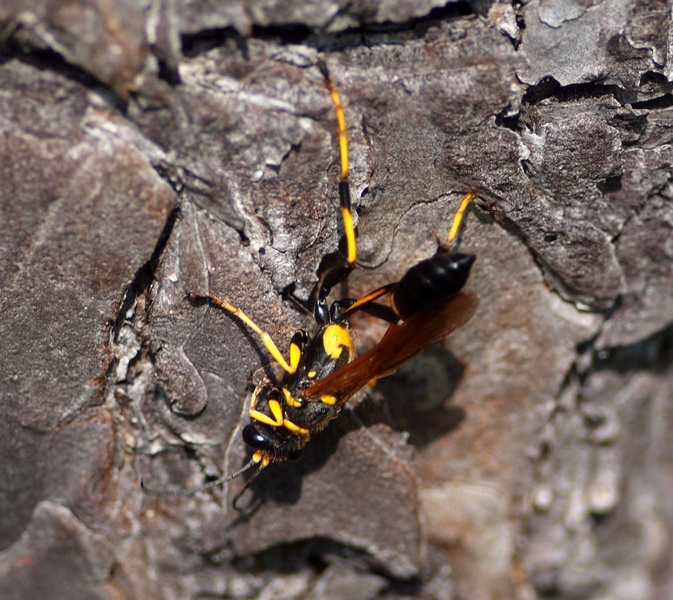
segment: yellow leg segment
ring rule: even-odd
[[[345,115],[340,97],[335,85],[331,79],[326,64],[321,60],[318,65],[324,77],[326,86],[336,111],[337,121],[337,129],[339,140],[340,155],[341,175],[341,179],[347,179],[349,174],[348,142]]]
[[[348,254],[347,259],[347,266],[351,266],[355,263],[357,256],[357,249],[355,237],[355,229],[353,223],[352,213],[350,209],[342,207],[341,210],[342,218],[344,225],[344,229],[347,241],[347,250]]]
[[[294,408],[300,408],[304,405],[295,399],[287,388],[283,387],[282,390],[284,397],[286,403],[290,406]]]
[[[286,419],[283,422],[283,426],[290,431],[307,437],[310,435],[310,431],[307,429],[298,426],[290,421]]]
[[[340,181],[339,188],[341,211],[347,243],[347,259],[346,268],[350,267],[355,263],[357,252],[351,207],[349,183],[349,153],[346,120],[342,102],[336,87],[330,77],[328,68],[323,60],[318,60],[318,66],[324,78],[326,87],[335,108],[337,120],[337,131],[339,143],[340,165]]]
[[[249,413],[250,418],[262,423],[275,427],[283,426],[284,419],[282,408],[277,400],[272,399],[268,401],[268,405],[273,417],[271,417],[253,408],[251,401],[251,406]]]
[[[280,414],[280,421],[278,422],[267,415],[256,410],[249,411],[250,418],[267,425],[274,427],[280,427],[281,425],[290,431],[302,435],[307,436],[311,433],[309,430],[298,426],[287,419],[284,419]],[[274,413],[274,418],[279,418],[275,415]],[[271,407],[271,402],[269,404]]]
[[[284,417],[282,407],[279,401],[274,398],[269,399],[267,404],[272,415],[272,417],[260,411],[255,408],[258,396],[258,390],[255,390],[251,399],[249,413],[250,418],[258,422],[274,427],[278,427],[282,426],[294,433],[306,436],[310,434],[309,430],[299,426]],[[291,398],[287,389],[282,388],[286,398]],[[299,408],[302,404],[296,403]]]
[[[386,294],[391,293],[397,284],[396,282],[392,284],[389,284],[373,291],[360,298],[345,310],[343,314],[346,315],[353,313],[360,309],[360,307],[373,301]]]
[[[458,210],[453,220],[453,222],[448,235],[448,244],[451,245],[457,236],[466,211],[472,200],[476,197],[474,193],[467,193],[464,197]]]
[[[211,302],[236,316],[240,320],[258,334],[268,351],[287,373],[291,374],[296,371],[301,353],[294,349],[291,344],[290,354],[291,358],[290,363],[287,362],[271,338],[268,333],[264,332],[257,324],[240,309],[217,297],[213,296],[208,296]]]

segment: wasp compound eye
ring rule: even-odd
[[[242,437],[245,444],[256,450],[266,450],[271,446],[271,442],[268,437],[257,430],[253,425],[249,424],[244,427],[242,431]]]

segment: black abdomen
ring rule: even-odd
[[[448,298],[456,294],[462,289],[466,282],[476,255],[470,254],[454,253],[441,249],[431,258],[422,261],[407,271],[395,288],[392,299],[393,307],[396,313],[402,318],[407,318],[426,307],[434,303]]]

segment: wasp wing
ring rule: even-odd
[[[430,306],[414,315],[400,324],[391,326],[379,343],[367,352],[333,373],[321,379],[307,389],[302,394],[308,401],[317,400],[323,395],[331,395],[337,397],[337,406],[340,406],[371,380],[383,377],[391,374],[433,343],[440,340],[464,324],[473,316],[478,304],[478,299],[475,293],[463,292],[447,301]]]

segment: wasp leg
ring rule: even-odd
[[[345,309],[342,314],[346,317],[360,310],[368,313],[385,320],[391,322],[399,320],[399,316],[395,314],[392,308],[388,311],[386,306],[374,303],[375,300],[387,294],[393,294],[398,282],[394,282],[381,287],[369,293],[357,300]]]
[[[254,411],[256,411],[256,407],[258,398],[260,394],[260,391],[264,389],[268,389],[267,387],[269,382],[266,379],[259,384],[257,386],[253,392],[250,399],[249,410],[249,414]]]
[[[264,424],[274,427],[278,427],[282,426],[294,433],[308,436],[310,432],[306,429],[299,426],[286,418],[284,414],[280,399],[275,392],[267,400],[267,405],[272,416],[270,416],[256,409],[257,400],[259,396],[259,392],[264,386],[262,385],[255,389],[251,398],[249,411],[248,412],[250,418]],[[287,390],[283,389],[284,393]]]
[[[203,296],[212,303],[231,313],[243,322],[259,336],[267,349],[276,362],[289,374],[295,373],[299,363],[303,349],[307,339],[307,334],[302,330],[298,330],[293,336],[290,343],[289,351],[290,361],[286,361],[281,352],[271,338],[269,334],[264,331],[246,314],[240,309],[234,306],[222,299],[211,295]],[[192,295],[191,298],[197,298],[197,296]]]
[[[250,418],[270,426],[277,427],[283,425],[284,419],[283,411],[279,401],[277,398],[270,398],[267,400],[267,404],[272,416],[270,416],[256,409],[255,407],[258,396],[258,390],[256,389],[252,396],[248,413]]]
[[[324,78],[326,86],[336,110],[340,158],[340,178],[339,187],[340,207],[347,244],[347,255],[345,263],[330,270],[325,277],[319,291],[319,301],[323,301],[329,294],[332,288],[345,279],[353,269],[357,256],[357,252],[351,205],[349,178],[348,142],[345,115],[339,94],[330,77],[326,63],[321,58],[317,64]]]
[[[373,302],[371,302],[359,308],[364,312],[374,317],[395,325],[400,321],[400,317],[391,306],[386,305]]]
[[[461,204],[453,220],[449,233],[447,242],[451,246],[458,235],[465,214],[469,205],[476,196],[474,193],[470,192],[463,197]]]
[[[459,257],[453,252],[452,248],[460,232],[460,228],[470,203],[474,200],[475,194],[471,192],[464,196],[451,224],[447,244],[440,246],[436,255],[412,267],[399,282],[388,284],[379,288],[352,302],[350,300],[341,302],[345,307],[340,315],[347,317],[355,312],[360,310],[376,317],[394,324],[404,318],[412,315],[399,310],[396,301],[400,293],[408,292],[409,280],[410,276],[416,287],[431,277],[439,278],[440,283],[445,276],[446,266],[442,257]],[[390,294],[390,307],[373,302],[386,294]],[[436,293],[436,289],[431,287],[431,292]]]

